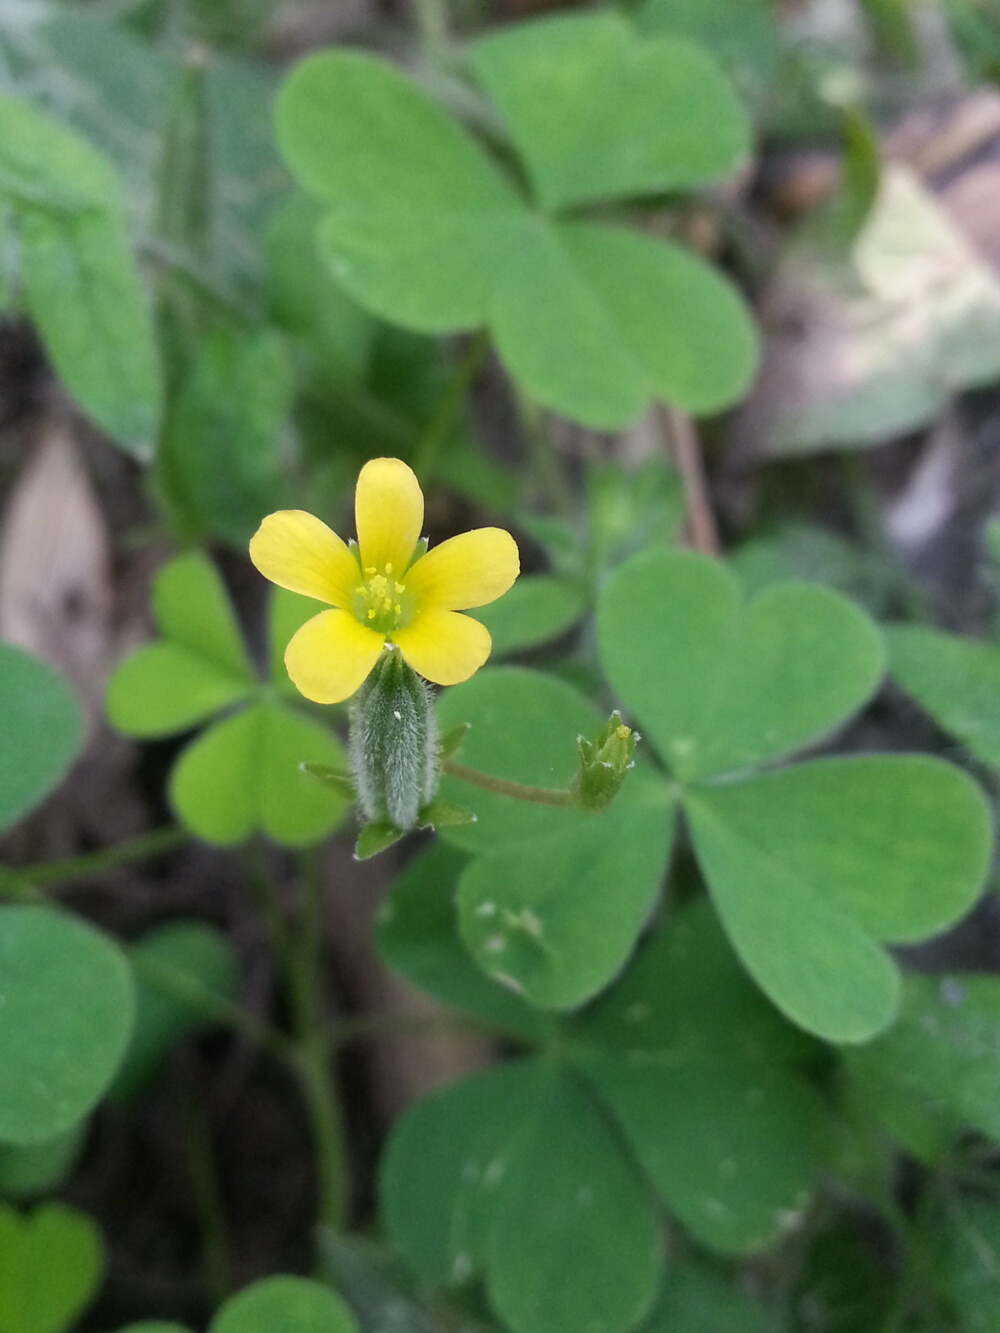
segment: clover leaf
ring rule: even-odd
[[[101,1282],[105,1264],[102,1237],[95,1223],[85,1214],[62,1204],[50,1202],[38,1206],[30,1215],[23,1216],[14,1209],[0,1203],[0,1333],[66,1333],[93,1298]]]
[[[656,1194],[700,1242],[721,1253],[743,1253],[764,1247],[796,1221],[821,1166],[827,1130],[821,1102],[797,1067],[813,1054],[813,1042],[783,1020],[747,979],[705,900],[681,911],[656,933],[620,982],[591,1010],[539,1039],[553,1050],[473,1077],[427,1097],[402,1116],[391,1136],[381,1174],[383,1212],[391,1235],[411,1268],[432,1287],[460,1286],[478,1273],[483,1275],[492,1306],[515,1333],[576,1333],[580,1327],[600,1326],[607,1333],[633,1326],[662,1268],[646,1189]],[[380,929],[383,953],[403,974],[453,1004],[458,999],[444,938],[456,928],[445,919],[446,889],[438,893],[439,937],[432,946],[412,929],[415,894],[445,867],[429,852],[424,873],[403,891],[400,909]],[[570,1309],[563,1288],[540,1280],[560,1271],[587,1274]],[[477,1014],[498,1014],[465,986],[462,997]],[[622,1244],[608,1245],[608,1216]]]
[[[288,637],[317,609],[312,601],[278,590],[272,597],[269,631],[270,685],[261,684],[252,669],[229,598],[217,572],[205,556],[196,552],[177,557],[160,571],[152,592],[153,614],[163,637],[139,650],[119,666],[110,681],[106,704],[110,723],[128,734],[143,738],[170,735],[207,721],[225,710],[239,708],[211,725],[182,751],[170,778],[170,797],[180,819],[198,836],[220,845],[235,845],[259,829],[275,840],[290,846],[307,845],[329,834],[347,810],[348,801],[300,771],[305,761],[341,770],[346,766],[342,748],[330,730],[281,696],[294,696],[281,659]]]
[[[441,333],[487,327],[508,370],[536,400],[590,426],[613,429],[634,420],[654,397],[695,412],[711,412],[737,400],[751,380],[756,358],[756,339],[743,303],[729,282],[683,247],[622,228],[551,212],[579,203],[689,185],[727,174],[747,150],[745,119],[723,74],[699,48],[658,38],[642,39],[618,16],[605,14],[534,22],[476,45],[471,65],[507,121],[539,197],[529,203],[511,179],[443,108],[386,63],[357,52],[323,52],[302,62],[284,84],[276,108],[278,140],[293,175],[327,207],[318,231],[319,251],[348,293],[376,315],[420,332]],[[559,122],[538,112],[538,89],[558,74],[579,114]]]
[[[854,605],[827,589],[789,582],[773,585],[744,608],[734,579],[720,563],[691,553],[651,552],[626,561],[604,585],[598,609],[599,653],[609,681],[675,778],[699,863],[727,932],[749,971],[772,1000],[799,1025],[834,1042],[868,1040],[892,1021],[899,1001],[899,974],[881,942],[909,942],[941,930],[971,907],[982,885],[991,843],[990,815],[980,789],[956,768],[935,758],[873,755],[817,761],[762,774],[756,770],[822,738],[869,698],[880,677],[883,653],[874,627]]]

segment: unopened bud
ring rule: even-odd
[[[419,812],[434,796],[439,780],[439,767],[436,718],[427,684],[405,663],[399,650],[388,646],[351,703],[349,758],[360,810],[368,822],[388,823],[402,833],[417,826]]]
[[[633,753],[640,736],[624,723],[620,714],[616,709],[594,741],[581,736],[578,740],[580,768],[570,788],[580,805],[595,811],[602,811],[610,806],[633,764]]]

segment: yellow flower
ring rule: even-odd
[[[492,641],[484,625],[458,611],[490,603],[507,591],[519,574],[519,550],[510,534],[499,528],[482,528],[451,538],[425,554],[420,538],[424,514],[424,500],[415,473],[399,459],[377,458],[364,465],[356,486],[355,509],[358,543],[347,546],[324,522],[301,510],[278,511],[266,517],[250,543],[250,558],[264,577],[285,588],[330,604],[334,609],[321,612],[301,627],[288,644],[284,659],[291,680],[305,697],[325,705],[351,697],[370,673],[386,644],[397,647],[408,664],[426,679],[442,686],[467,680],[488,659]]]

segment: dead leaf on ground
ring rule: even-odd
[[[737,425],[737,450],[745,458],[811,453],[829,448],[874,445],[914,429],[933,418],[955,393],[1000,379],[1000,279],[912,171],[897,165],[886,169],[876,204],[844,263],[832,264],[790,255],[779,268],[763,304],[765,353],[759,382]]]
[[[111,605],[110,543],[105,523],[68,422],[50,418],[8,499],[0,526],[0,637],[37,653],[70,679],[93,721],[100,713],[110,654],[109,624]]]

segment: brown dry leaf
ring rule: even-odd
[[[1000,91],[990,88],[981,88],[964,95],[956,101],[917,108],[908,112],[883,140],[883,148],[889,159],[908,166],[928,178],[952,170],[974,155],[989,149],[1000,141]]]
[[[67,421],[52,418],[43,428],[41,436],[8,499],[0,526],[0,638],[32,650],[62,672],[72,683],[92,719],[99,717],[110,655],[109,620],[111,601],[110,547],[106,526]]]
[[[943,189],[939,197],[943,206],[975,246],[979,254],[1000,274],[1000,159],[982,163],[961,173]]]
[[[874,445],[913,429],[935,416],[954,393],[1000,379],[1000,279],[915,175],[904,167],[892,166],[885,171],[877,203],[852,248],[849,261],[838,266],[791,256],[778,270],[762,310],[766,331],[765,354],[759,382],[739,422],[738,439],[741,452],[756,457],[808,453],[834,447]]]

